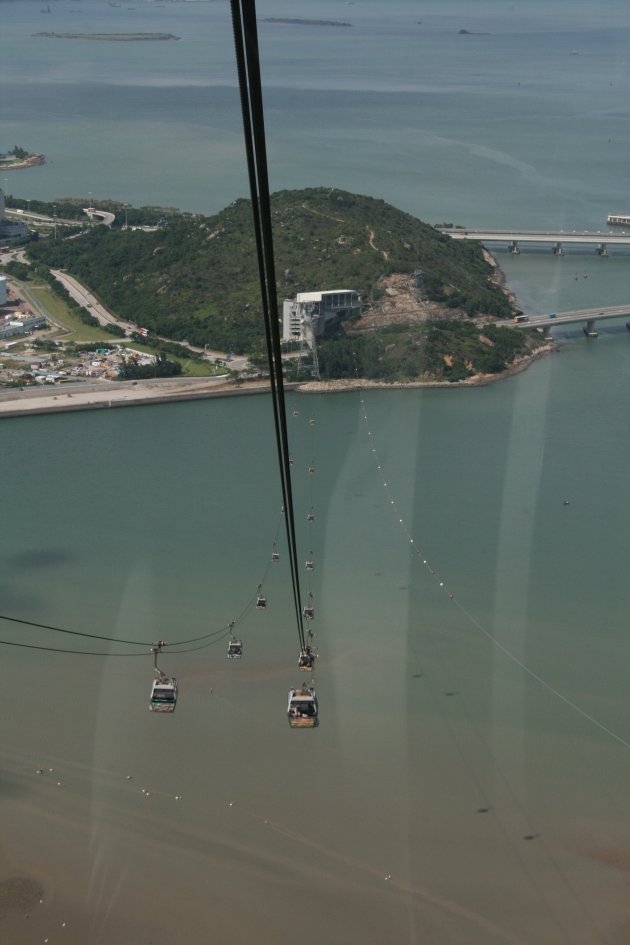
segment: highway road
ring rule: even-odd
[[[66,289],[74,300],[96,318],[101,325],[117,325],[130,334],[138,329],[132,323],[119,319],[111,313],[78,281],[61,270],[51,270],[53,275]]]
[[[50,270],[56,279],[61,282],[74,300],[97,319],[101,325],[116,325],[124,330],[129,335],[138,331],[138,325],[119,318],[107,310],[89,290],[73,277],[61,270]],[[221,361],[226,363],[226,353],[192,345],[185,341],[180,342],[173,342],[213,362]],[[235,357],[226,366],[239,373],[249,365],[246,357]],[[164,342],[172,342],[172,340],[162,336],[153,336]]]

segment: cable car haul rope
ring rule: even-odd
[[[285,517],[297,631],[300,648],[300,662],[305,654],[312,653],[310,638],[308,644],[304,628],[299,573],[291,474],[291,459],[289,451],[278,312],[263,108],[255,4],[254,0],[231,0],[232,17],[254,227],[273,407],[278,459]],[[318,717],[318,705],[314,687],[306,685],[289,691],[288,717],[291,727],[315,727]]]

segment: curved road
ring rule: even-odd
[[[117,325],[130,333],[136,330],[136,326],[116,317],[101,305],[96,298],[78,281],[61,270],[50,270],[54,277],[63,285],[74,300],[96,318],[101,325]]]
[[[67,290],[73,299],[97,319],[101,325],[115,325],[125,330],[128,335],[138,331],[138,326],[128,321],[119,318],[107,310],[90,291],[73,277],[61,270],[51,270],[52,274]],[[161,341],[175,343],[212,361],[225,360],[225,353],[192,345],[187,342],[175,342],[163,336],[155,336]],[[230,369],[239,372],[247,366],[247,358],[239,357],[233,359],[229,365]]]

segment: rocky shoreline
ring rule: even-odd
[[[35,166],[42,165],[46,163],[45,155],[41,154],[31,154],[26,158],[9,162],[0,162],[0,170],[2,171],[25,168]]]
[[[438,381],[426,380],[401,382],[383,382],[364,379],[344,379],[325,381],[314,381],[299,385],[296,389],[299,393],[338,393],[356,390],[437,389],[456,389],[482,387],[514,376],[524,371],[535,361],[541,357],[557,350],[559,346],[556,342],[552,342],[539,348],[531,354],[518,359],[499,374],[479,374],[460,381]]]

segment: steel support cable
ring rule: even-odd
[[[317,473],[315,443],[315,428],[313,424],[313,416],[309,420],[309,428],[311,432],[310,440],[311,464],[309,468],[309,491],[310,509],[314,509],[315,505],[314,490],[314,480]],[[308,586],[309,596],[311,596],[311,571],[307,572],[308,580]],[[313,545],[312,537],[309,536],[311,545]],[[314,472],[310,472],[311,468]],[[313,558],[314,561],[314,553]]]
[[[0,621],[5,621],[36,629],[46,630],[89,639],[119,644],[133,645],[148,648],[153,647],[154,641],[136,641],[78,631],[5,615],[0,615]],[[166,644],[170,649],[206,640],[226,633],[230,629],[230,624],[193,638]],[[232,624],[236,625],[240,623],[251,609],[256,599],[254,595],[246,604]],[[49,649],[41,646],[13,643],[6,641],[0,640],[0,644],[20,646],[37,649]],[[54,647],[50,651],[74,653],[87,653],[87,651],[66,650]],[[270,567],[268,563],[263,576],[261,587],[268,575]],[[144,655],[142,654],[124,654],[94,654],[97,655]],[[276,540],[278,534],[280,523],[276,531]]]
[[[60,633],[92,639],[121,644],[148,647],[152,646],[152,642],[135,641],[88,633],[40,623],[19,618],[4,615],[0,615],[0,620],[15,623],[33,628],[47,630]]]
[[[16,617],[0,614],[0,621],[15,623],[23,626],[81,637],[81,638],[97,640],[119,644],[147,647],[153,646],[154,641],[134,641],[120,638],[101,635],[45,624]],[[210,638],[226,632],[230,628],[228,625],[195,638],[166,644],[170,647],[182,646]],[[241,622],[252,607],[255,600],[255,596],[249,600],[233,623],[237,624]],[[270,562],[268,562],[263,575],[261,586],[266,581],[270,568]],[[275,537],[277,542],[282,515],[279,517]],[[65,652],[58,648],[50,648],[61,652]],[[73,651],[69,650],[66,652],[87,652],[85,651]]]
[[[277,299],[265,139],[255,7],[255,0],[231,0],[232,16],[248,169],[267,347],[278,454],[295,610],[300,647],[304,649],[305,641],[303,624],[291,479],[277,304]]]
[[[110,657],[146,657],[147,653],[120,653],[116,652],[112,653],[69,649],[64,648],[48,647],[41,645],[22,643],[14,641],[0,640],[0,645],[3,645],[38,650],[47,652],[89,656]]]
[[[172,649],[168,655],[179,654],[183,654],[196,652],[209,647],[218,643],[230,634],[232,629],[235,624],[229,626],[222,632],[220,636],[216,636],[216,638],[202,643],[198,646],[193,647],[189,647],[185,649]],[[176,644],[177,647],[180,644]]]
[[[121,652],[103,652],[52,647],[34,644],[23,643],[15,641],[0,640],[0,645],[37,650],[52,653],[59,653],[67,655],[95,656],[100,657],[146,657],[148,653],[130,652],[125,653]],[[215,632],[216,639],[209,640],[201,645],[184,649],[173,649],[170,653],[177,654],[183,654],[191,652],[196,652],[217,643],[226,636],[231,627],[227,627]],[[184,644],[173,644],[175,648]]]
[[[119,638],[76,631],[26,620],[19,618],[0,615],[0,619],[37,629],[42,629],[84,638],[120,644],[134,645],[149,648],[154,645],[154,641],[132,641]],[[225,626],[188,640],[177,641],[166,645],[171,647],[182,646],[211,638],[227,631],[230,628]],[[251,600],[241,613],[235,622],[240,622],[251,605]],[[59,652],[88,652],[86,651],[62,650],[58,648],[50,648]],[[0,640],[0,643],[7,643],[7,645],[21,645],[26,646],[26,644],[13,644]],[[31,648],[39,648],[46,649],[46,647],[38,647],[32,644]]]
[[[300,645],[304,642],[291,483],[290,464],[279,336],[273,243],[271,229],[264,125],[255,14],[255,5],[251,0],[241,7],[236,0],[232,0],[232,11],[249,177],[267,346],[278,453],[284,506],[287,511],[286,522],[292,585]]]
[[[253,121],[247,74],[243,20],[238,2],[232,0],[231,7],[237,67],[245,142],[245,147],[252,206],[256,250],[260,284],[271,389],[277,452],[279,460],[283,507],[287,508],[286,470],[284,466],[276,378],[276,365],[272,352],[272,344],[269,311],[269,295],[266,274],[260,215],[260,208],[253,137]],[[289,536],[289,560],[292,561],[290,536]],[[293,594],[295,599],[295,588],[292,569]]]

